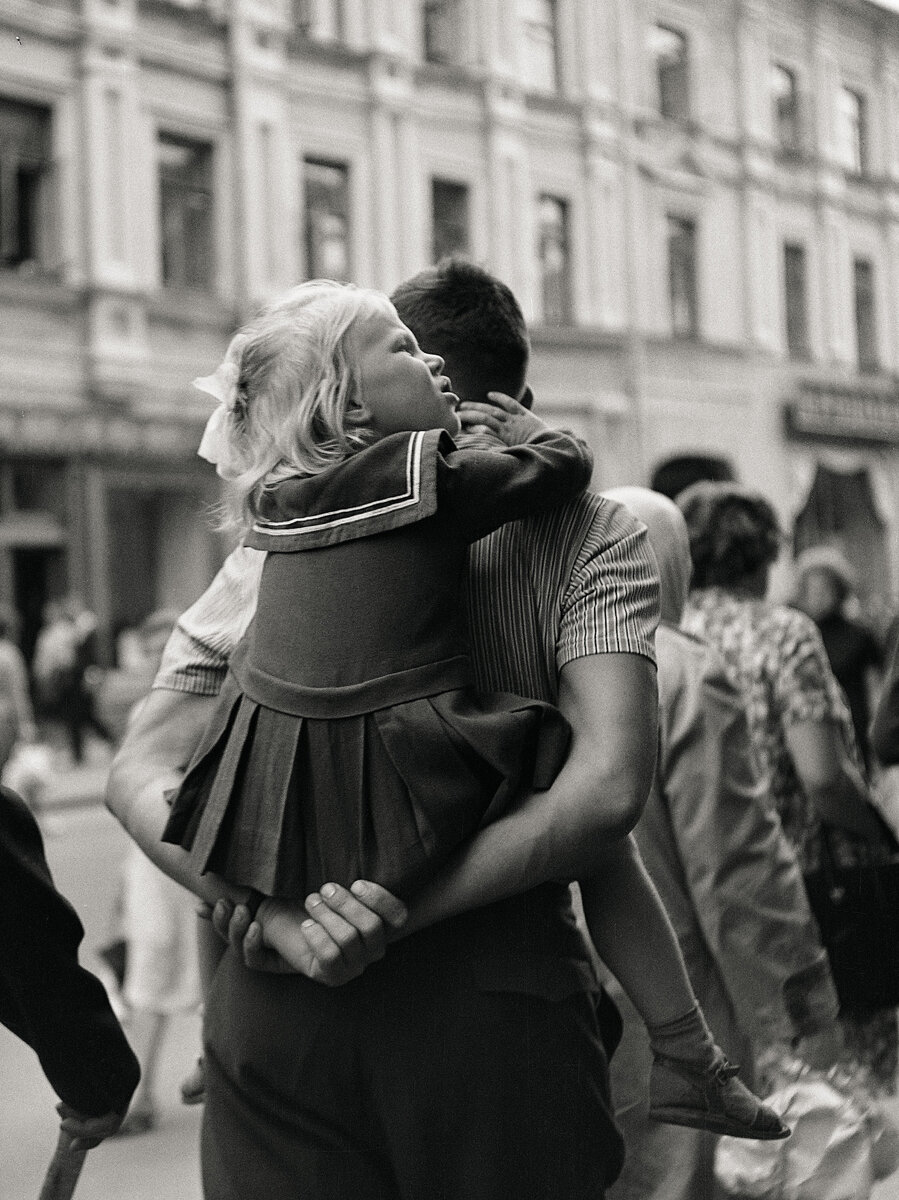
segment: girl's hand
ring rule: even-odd
[[[544,422],[516,400],[500,392],[488,392],[489,403],[462,401],[457,409],[463,428],[485,427],[507,446],[520,445],[536,434],[549,428]]]

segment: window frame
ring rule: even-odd
[[[561,90],[562,74],[558,0],[518,0],[517,11],[519,29],[522,43],[523,73],[528,82],[528,91],[557,96]],[[548,41],[552,52],[547,60],[551,68],[551,78],[548,82],[536,81],[530,70],[536,58],[532,52],[533,47],[544,47]],[[530,11],[536,1],[548,8],[548,17],[538,20]],[[548,38],[534,36],[535,31],[548,31]]]
[[[537,197],[537,262],[539,274],[541,309],[541,320],[544,325],[559,327],[569,326],[575,324],[572,231],[572,205],[570,197],[553,192],[541,191]],[[563,236],[555,241],[563,247],[563,266],[558,275],[561,281],[559,292],[561,302],[556,310],[548,301],[550,276],[546,268],[547,226],[542,217],[542,207],[548,202],[555,205],[562,218],[560,227]]]
[[[655,105],[658,116],[664,120],[685,124],[692,120],[691,74],[690,69],[690,38],[687,31],[658,19],[647,29],[647,47],[652,58],[655,90]],[[654,36],[658,44],[660,34],[676,39],[682,51],[678,61],[673,64],[680,76],[680,86],[673,89],[667,85],[661,45],[652,43]],[[678,96],[678,103],[670,104],[665,100],[668,95]]]
[[[788,357],[797,360],[807,360],[811,357],[809,313],[808,268],[808,249],[804,242],[793,239],[784,239],[783,244],[782,264],[783,268],[784,336]],[[795,296],[791,297],[791,279],[800,278],[790,271],[790,263],[791,255],[797,263],[801,262],[801,278],[798,322],[795,317],[796,311]]]
[[[771,102],[771,114],[774,138],[780,153],[787,155],[796,155],[802,152],[802,131],[801,118],[802,114],[798,71],[780,60],[772,60],[769,69],[769,94]],[[785,114],[782,104],[782,96],[776,89],[774,77],[778,74],[787,78],[790,84],[789,92],[790,108]],[[783,136],[785,129],[789,130],[788,137]]]
[[[56,165],[53,158],[54,107],[50,102],[24,100],[9,94],[0,97],[0,106],[3,110],[0,126],[0,272],[24,274],[50,273],[53,268],[52,255],[54,216],[58,209],[56,194]],[[29,142],[37,143],[35,150],[25,149]]]
[[[843,168],[848,174],[860,177],[868,174],[870,170],[870,106],[865,91],[841,81],[838,97],[838,150],[839,160]],[[846,97],[851,97],[855,103],[855,117],[850,113],[845,103]]]
[[[876,272],[874,259],[867,255],[854,255],[852,260],[853,272],[853,314],[854,318],[857,366],[860,374],[875,374],[881,369],[876,288]],[[866,273],[868,277],[864,286],[860,288],[860,275]],[[859,302],[864,299],[864,306]]]
[[[348,282],[353,280],[354,270],[352,181],[353,167],[351,160],[307,151],[302,157],[302,210],[303,214],[302,225],[304,275],[306,279],[346,277],[341,281]],[[319,168],[330,171],[339,171],[342,176],[342,211],[338,214],[344,221],[343,245],[344,249],[345,270],[340,272],[314,270],[314,260],[318,260],[318,253],[313,252],[314,237],[311,218],[313,210],[310,204],[310,168]]]
[[[472,188],[467,180],[456,179],[443,175],[432,174],[430,179],[431,187],[431,262],[436,264],[441,258],[456,254],[461,257],[469,257],[472,252],[472,231],[471,210]],[[437,192],[439,188],[455,189],[464,202],[464,236],[461,240],[461,244],[442,253],[438,252]]]
[[[215,292],[217,269],[216,220],[216,159],[218,147],[213,137],[199,137],[161,124],[157,129],[155,142],[158,197],[160,286],[166,291],[210,294]],[[181,269],[174,274],[182,277],[167,278],[166,265],[167,244],[166,221],[166,194],[173,192],[183,198],[205,196],[203,278],[201,283],[190,279],[189,262],[197,256],[184,250],[194,239],[186,223],[182,223],[180,253]],[[202,152],[201,168],[206,180],[198,183],[167,178],[161,150],[165,144]]]
[[[668,311],[672,338],[679,341],[696,341],[700,339],[698,222],[693,214],[668,210],[665,215],[666,221],[666,254],[668,285]],[[688,269],[685,274],[686,280],[685,294],[690,318],[688,327],[680,327],[677,316],[678,308],[677,282],[675,269],[677,261],[674,231],[675,225],[683,235],[689,232],[689,242],[692,252],[688,257],[684,256],[680,259]]]

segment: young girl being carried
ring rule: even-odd
[[[371,879],[405,899],[426,883],[459,845],[529,790],[549,788],[567,754],[570,727],[553,705],[509,694],[478,695],[473,689],[462,587],[469,544],[507,522],[570,500],[588,485],[593,464],[589,449],[572,435],[550,429],[516,401],[495,394],[496,411],[472,413],[505,444],[500,450],[458,449],[452,439],[462,427],[442,358],[423,352],[384,295],[352,286],[316,280],[295,288],[235,337],[216,376],[200,383],[222,400],[200,449],[234,485],[250,545],[266,552],[255,619],[235,654],[214,715],[174,802],[164,839],[189,849],[196,866],[263,895],[300,901],[326,883]],[[704,1024],[669,921],[629,840],[606,855],[612,907],[642,914],[642,936],[635,945],[616,945],[617,921],[589,912],[590,935],[649,1025],[656,1054],[651,1085],[652,1113],[659,1119],[754,1139],[787,1136],[779,1118],[740,1083]]]

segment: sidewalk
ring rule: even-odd
[[[40,816],[103,804],[107,781],[113,753],[109,746],[99,741],[92,741],[87,744],[84,762],[75,764],[67,750],[56,747],[49,747],[51,766],[49,777],[40,785],[28,787],[14,778],[9,779],[9,786],[21,793],[35,813]]]

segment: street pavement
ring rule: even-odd
[[[77,1200],[202,1200],[199,1170],[199,1137],[201,1110],[181,1105],[178,1085],[196,1058],[200,1044],[200,1017],[193,1013],[174,1018],[163,1048],[159,1071],[160,1123],[154,1131],[137,1137],[111,1139],[89,1153],[76,1192]],[[118,874],[127,844],[126,834],[102,804],[109,758],[96,745],[87,765],[74,768],[62,762],[43,794],[38,810],[48,858],[57,885],[75,906],[85,927],[82,961],[94,970],[98,965],[97,951],[109,940],[113,927]],[[55,1145],[58,1126],[54,1096],[32,1052],[0,1025],[0,1200],[35,1200]],[[876,1187],[869,1200],[899,1200],[899,1173]],[[889,1105],[890,1115],[899,1125],[899,1098]]]

